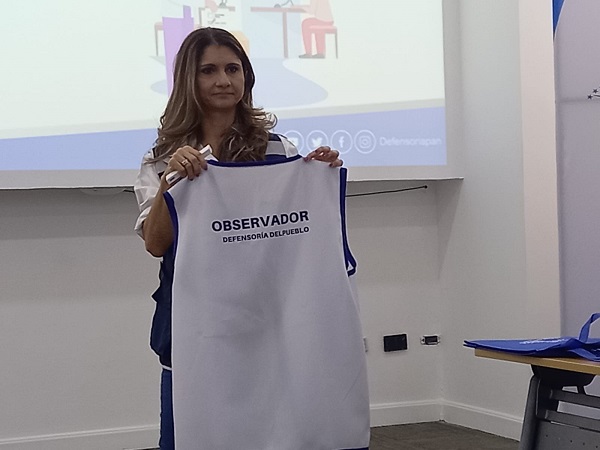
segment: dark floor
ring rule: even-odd
[[[372,428],[370,450],[518,450],[518,441],[508,439],[482,432],[441,422],[422,423]]]
[[[372,428],[370,450],[518,450],[518,442],[486,433],[441,422],[424,423],[388,426]]]

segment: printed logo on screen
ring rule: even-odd
[[[353,145],[353,139],[350,133],[344,130],[338,130],[334,132],[331,138],[331,146],[336,150],[340,152],[340,154],[346,154],[352,149]]]
[[[374,134],[369,130],[362,130],[357,133],[356,134],[354,139],[357,150],[361,153],[366,154],[371,153],[375,148],[377,144],[376,138]]]
[[[310,132],[307,138],[307,143],[311,151],[316,149],[322,146],[329,146],[329,141],[328,137],[326,133],[320,130],[314,130]]]
[[[297,151],[302,151],[304,147],[304,139],[303,135],[299,132],[295,130],[289,130],[288,132],[284,133],[284,136],[299,150]]]

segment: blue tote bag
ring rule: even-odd
[[[589,337],[590,329],[591,324],[600,318],[600,313],[594,313],[583,326],[578,337],[563,337],[520,340],[465,340],[464,345],[471,348],[475,348],[507,352],[521,355],[545,357],[579,357],[593,361],[600,361],[600,339]]]

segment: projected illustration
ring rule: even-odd
[[[326,34],[331,34],[335,36],[336,50],[336,58],[337,56],[337,27],[334,26],[334,21],[329,0],[314,0],[305,11],[312,16],[302,21],[302,35],[305,53],[299,56],[301,58],[325,58],[326,54],[325,38]],[[313,35],[315,41],[316,51],[313,53]]]
[[[207,26],[225,28],[235,35],[249,55],[256,73],[254,103],[279,117],[275,131],[287,135],[304,154],[320,145],[329,145],[340,150],[348,167],[445,166],[446,160],[442,0],[380,0],[375,3],[353,0],[137,0],[100,5],[71,0],[10,2],[0,18],[0,31],[5,61],[19,61],[19,70],[0,72],[0,83],[11,88],[2,92],[3,110],[9,112],[0,121],[0,171],[39,170],[137,170],[142,155],[151,147],[172,85],[172,63],[183,39],[196,28]]]
[[[221,0],[218,5],[214,0],[194,1],[174,1],[164,0],[162,9],[165,14],[155,26],[155,44],[157,57],[159,55],[158,32],[162,31],[164,56],[160,58],[165,64],[165,83],[156,83],[152,89],[167,94],[172,91],[173,65],[177,51],[186,36],[198,27],[215,27],[227,29],[237,38],[252,59],[259,82],[253,96],[269,108],[288,107],[312,104],[327,98],[327,90],[319,84],[319,80],[311,80],[310,74],[304,74],[305,68],[301,65],[289,70],[285,64],[288,58],[313,59],[326,59],[326,36],[332,35],[331,46],[335,48],[335,57],[338,58],[338,30],[334,23],[330,0],[305,0],[305,5],[295,4],[290,0],[270,6],[254,6],[242,5],[242,0]],[[277,80],[276,85],[261,84],[262,75],[271,80]],[[259,21],[280,22],[280,26],[266,26]],[[271,43],[270,53],[260,46],[265,43]],[[297,49],[300,41],[304,50],[300,55]],[[290,55],[290,47],[294,53]]]

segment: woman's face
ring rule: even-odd
[[[244,93],[245,79],[241,61],[233,51],[227,46],[223,46],[211,45],[206,48],[201,58],[198,83],[199,82],[200,102],[205,113],[208,114],[216,112],[234,112]]]

